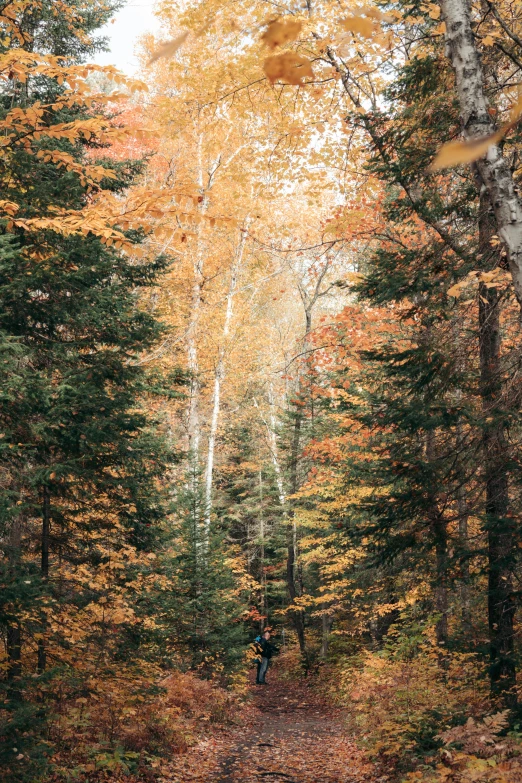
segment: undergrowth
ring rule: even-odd
[[[128,672],[122,672],[120,676],[85,688],[85,695],[62,701],[49,725],[49,742],[54,751],[52,780],[63,782],[76,781],[92,783],[109,779],[113,782],[121,778],[130,783],[155,779],[156,773],[164,766],[164,761],[184,752],[204,737],[238,721],[240,700],[238,695],[214,682],[198,678],[194,673],[175,672],[151,682],[147,677],[135,678],[129,687]]]

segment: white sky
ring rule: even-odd
[[[158,33],[160,29],[159,22],[153,14],[153,9],[157,0],[128,0],[124,8],[115,15],[113,21],[100,30],[100,34],[110,38],[110,52],[98,53],[94,60],[99,65],[112,65],[129,75],[133,75],[138,67],[138,61],[135,55],[135,51],[138,40],[144,33],[151,32]]]

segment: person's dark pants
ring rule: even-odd
[[[265,677],[268,667],[269,663],[269,659],[265,657],[262,657],[260,662],[257,665],[257,674],[256,683],[261,684],[265,684]]]

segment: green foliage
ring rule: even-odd
[[[248,632],[243,620],[247,617],[250,586],[238,548],[227,544],[226,539],[227,532],[213,520],[207,524],[199,469],[191,459],[189,470],[177,484],[172,516],[168,524],[168,538],[171,543],[162,557],[162,569],[169,580],[170,588],[159,597],[155,610],[162,627],[163,639],[159,642],[164,651],[166,660],[179,666],[196,670],[203,676],[221,678],[226,682],[232,674],[244,665],[246,648],[248,644]]]
[[[104,620],[72,630],[59,619],[66,608],[78,615],[105,598],[114,547],[127,547],[133,552],[148,552],[158,544],[166,507],[161,482],[172,456],[159,432],[159,423],[145,410],[144,399],[151,389],[145,370],[136,364],[140,353],[153,345],[164,332],[156,318],[138,308],[140,292],[155,284],[168,265],[164,257],[137,262],[92,234],[67,236],[45,228],[16,229],[7,236],[5,219],[0,237],[0,405],[2,477],[1,528],[4,556],[0,566],[1,593],[0,622],[7,650],[0,708],[3,765],[12,780],[32,780],[44,769],[52,750],[45,729],[57,701],[51,682],[74,671],[77,644],[87,666],[95,648],[111,650],[111,634]],[[89,200],[88,187],[77,172],[38,157],[20,145],[11,157],[9,176],[2,175],[2,199],[19,203],[19,217],[43,217],[58,209],[81,210]],[[78,24],[85,36],[111,15],[112,4],[91,4],[82,17],[74,2],[68,5],[76,20],[71,28],[63,14],[53,15],[53,3],[44,3],[28,20],[31,45],[78,63],[100,46],[95,42],[80,43]],[[51,101],[65,89],[57,80],[42,77],[2,94],[3,115],[13,107],[40,100]],[[142,170],[141,163],[115,164],[116,177],[105,182],[113,193],[122,193]],[[90,145],[56,139],[55,148],[85,163]],[[55,113],[55,123],[90,117],[91,108],[81,105]],[[116,579],[120,586],[146,571],[130,559]],[[134,655],[141,642],[135,633],[131,644],[119,649],[120,659]],[[130,241],[141,242],[142,236],[129,236]]]
[[[226,539],[241,549],[249,564],[249,573],[254,581],[254,591],[250,598],[257,610],[250,614],[254,624],[257,618],[262,625],[280,625],[282,618],[278,613],[286,606],[287,597],[283,571],[286,554],[286,545],[281,506],[276,479],[270,465],[260,458],[258,446],[251,427],[247,426],[232,427],[227,439],[228,460],[218,468],[214,508],[216,516],[215,526]],[[253,624],[252,635],[257,634],[257,629]]]

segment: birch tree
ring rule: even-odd
[[[483,447],[485,470],[486,524],[488,555],[488,611],[491,667],[490,674],[493,691],[502,693],[507,704],[514,704],[515,665],[513,657],[515,603],[513,593],[513,572],[515,560],[515,531],[510,512],[509,481],[509,451],[504,421],[497,413],[502,396],[502,374],[500,364],[501,332],[499,318],[499,295],[496,289],[482,285],[479,297],[481,395],[486,424],[483,435]],[[480,194],[479,227],[480,259],[483,266],[500,260],[491,244],[495,231],[504,243],[517,300],[522,305],[522,206],[516,190],[510,165],[496,142],[475,163],[477,186]],[[486,79],[472,26],[472,6],[467,0],[444,0],[440,4],[446,27],[447,53],[455,74],[455,85],[460,107],[460,116],[464,138],[470,142],[490,136],[494,141],[496,128],[487,98]],[[494,18],[502,20],[495,8]]]
[[[472,142],[494,135],[497,130],[488,100],[483,69],[472,25],[472,7],[469,0],[443,0],[439,3],[446,28],[445,36],[448,56],[455,74],[455,85],[460,107],[462,132],[465,139]],[[483,157],[479,158],[475,164],[480,177],[487,191],[494,211],[498,236],[504,243],[517,300],[522,306],[522,204],[516,191],[512,171],[498,143],[492,143]]]
[[[205,480],[205,511],[204,515],[205,537],[208,538],[211,517],[214,456],[219,421],[222,385],[225,378],[226,368],[226,356],[230,338],[231,327],[234,310],[234,301],[240,272],[242,266],[249,222],[248,217],[240,231],[240,237],[231,267],[230,272],[229,284],[226,299],[226,306],[221,343],[219,347],[214,376],[211,419],[208,437],[208,444]]]

